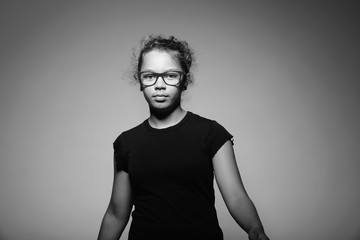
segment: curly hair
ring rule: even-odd
[[[173,36],[166,38],[160,35],[150,35],[142,39],[140,47],[140,51],[138,55],[134,52],[134,56],[136,60],[136,72],[133,77],[138,81],[138,77],[137,73],[140,72],[142,66],[143,60],[143,56],[147,53],[155,49],[166,51],[170,51],[175,52],[175,57],[177,57],[179,61],[181,67],[185,74],[184,83],[184,87],[193,82],[193,77],[191,72],[191,68],[194,64],[194,55],[193,50],[189,47],[187,42],[179,40]]]

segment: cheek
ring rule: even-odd
[[[182,88],[180,87],[178,88],[174,88],[172,92],[172,95],[177,98],[181,96],[182,92]]]
[[[142,92],[143,92],[143,95],[146,101],[149,102],[149,101],[151,97],[151,90],[150,92],[148,88],[144,88]]]
[[[182,94],[183,86],[178,86],[180,87],[176,88],[175,93],[177,95],[181,96]]]

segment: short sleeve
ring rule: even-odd
[[[233,144],[233,136],[221,125],[215,121],[213,121],[208,135],[208,139],[210,155],[211,159],[212,159],[220,148],[229,140],[231,140]]]
[[[124,153],[121,139],[121,135],[114,141],[113,145],[114,153],[114,159],[116,166],[116,170],[119,171],[124,170],[122,171],[128,172],[128,159],[126,155]]]

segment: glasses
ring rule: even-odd
[[[181,71],[169,71],[161,73],[156,73],[148,71],[144,71],[146,72],[139,72],[138,74],[140,81],[143,86],[150,86],[154,85],[157,81],[160,76],[166,84],[171,86],[175,86],[179,84],[183,77],[184,73]]]

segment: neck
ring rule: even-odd
[[[180,105],[177,106],[177,107],[169,111],[160,111],[153,109],[150,108],[150,116],[148,120],[149,124],[153,127],[158,129],[170,127],[180,122],[186,114],[186,110],[182,109]]]

